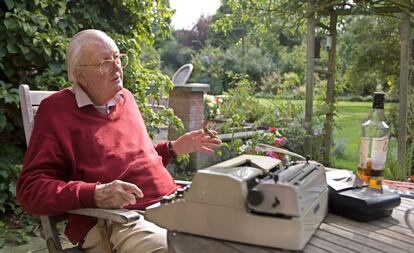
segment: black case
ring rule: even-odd
[[[329,212],[333,213],[352,219],[359,221],[369,221],[390,216],[394,207],[400,205],[400,197],[398,194],[386,191],[380,192],[379,190],[373,189],[367,187],[346,189],[338,191],[336,191],[331,187],[329,187]]]

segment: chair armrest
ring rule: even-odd
[[[123,224],[131,222],[139,219],[140,215],[137,211],[133,210],[121,209],[113,209],[93,208],[85,208],[81,209],[78,209],[70,211],[66,213],[76,214],[106,219],[112,221]]]
[[[83,209],[78,209],[66,212],[68,213],[88,216],[110,220],[122,224],[131,222],[139,219],[141,214],[145,214],[145,211],[136,210],[120,209],[114,209],[94,208],[81,208]],[[183,186],[190,185],[192,181],[175,180],[175,184]]]

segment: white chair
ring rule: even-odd
[[[172,83],[173,81],[174,85],[182,85],[186,84],[188,80],[192,73],[193,68],[193,64],[192,66],[191,62],[180,67],[174,74],[172,78]]]
[[[192,74],[193,66],[191,63],[189,63],[182,66],[176,71],[171,79],[174,85],[184,85],[188,82],[187,81],[191,75]],[[160,98],[157,101],[154,97],[150,96],[148,97],[148,101],[146,105],[153,108],[153,110],[157,112],[158,111],[167,107],[168,107],[169,102],[169,98],[166,94],[162,94]]]

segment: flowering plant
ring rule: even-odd
[[[222,99],[211,95],[204,95],[204,117],[208,120],[212,120],[217,116],[221,114],[220,110],[220,106],[223,101]]]
[[[241,146],[239,150],[239,154],[251,154],[266,155],[278,159],[283,160],[285,159],[284,154],[279,153],[272,151],[267,151],[265,152],[256,150],[256,145],[259,143],[270,145],[276,147],[283,148],[287,141],[287,138],[282,135],[275,127],[270,127],[265,131],[257,134],[251,139],[247,141]]]

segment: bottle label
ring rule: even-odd
[[[384,137],[377,138],[373,138],[372,141],[371,160],[372,158],[372,169],[375,170],[382,170],[384,169],[387,156],[388,144],[388,136],[384,136]]]
[[[370,145],[370,138],[366,137],[362,137],[360,141],[360,154],[359,152],[360,160],[359,167],[363,169],[367,169],[367,163],[370,158],[373,171],[374,170],[383,170],[384,168],[387,155],[388,143],[388,136],[383,136],[385,137],[373,138],[372,137],[371,152],[369,155]]]
[[[360,160],[359,167],[363,169],[367,168],[367,163],[369,147],[369,138],[363,137],[362,137],[360,141],[360,154],[359,152]]]

